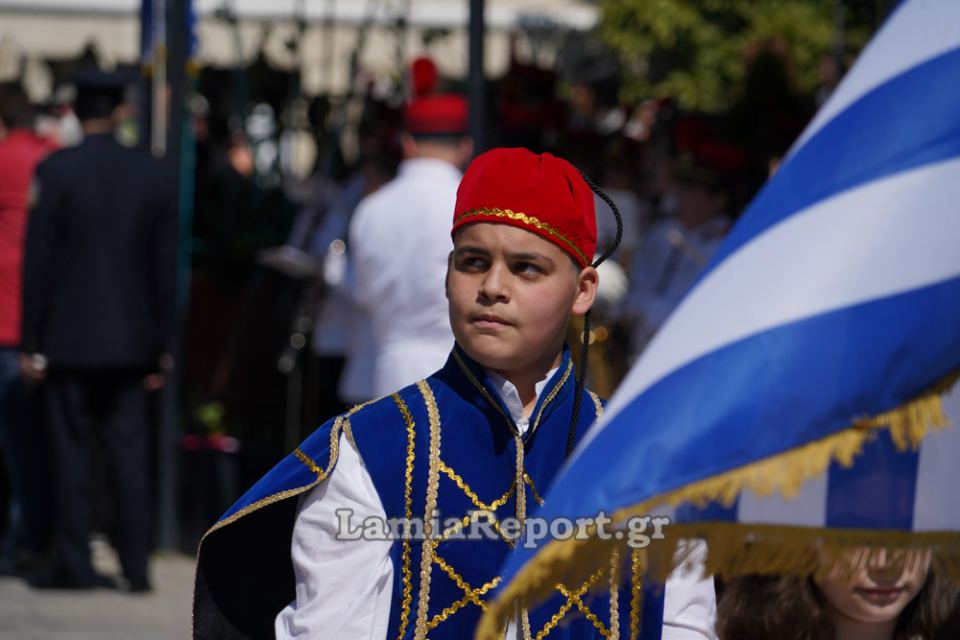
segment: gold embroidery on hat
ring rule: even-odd
[[[579,258],[581,265],[587,265],[589,262],[583,252],[568,238],[553,226],[527,214],[506,209],[494,208],[476,208],[462,213],[455,219],[454,226],[458,225],[467,218],[478,216],[488,216],[511,219],[545,232],[561,241]]]

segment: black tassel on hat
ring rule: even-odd
[[[588,310],[584,316],[582,340],[582,348],[575,378],[574,404],[572,414],[565,457],[569,458],[574,448],[576,437],[576,432],[583,392],[588,360],[588,352],[590,344],[590,311]],[[616,234],[612,244],[590,265],[596,268],[608,259],[620,244],[623,230],[622,218],[618,208],[611,198],[605,193],[585,174],[581,171],[582,177],[591,190],[609,206],[613,213],[616,221]]]

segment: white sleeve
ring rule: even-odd
[[[328,478],[302,497],[293,532],[291,552],[296,581],[296,599],[280,612],[274,622],[277,639],[299,639],[325,637],[341,640],[384,640],[387,634],[391,602],[393,567],[389,553],[392,542],[388,540],[345,540],[338,537],[339,524],[337,510],[350,509],[349,531],[358,530],[365,518],[387,518],[371,478],[357,451],[343,433],[339,442],[339,460]]]
[[[716,616],[716,597],[713,576],[703,577],[703,564],[706,558],[706,545],[702,540],[685,543],[693,546],[686,564],[676,569],[666,581],[664,597],[662,640],[716,640],[715,624]]]

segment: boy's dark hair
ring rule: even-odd
[[[766,640],[772,638],[780,640],[835,640],[835,630],[822,596],[810,577],[750,575],[734,579],[725,585],[718,606],[716,630],[720,640]],[[932,568],[924,585],[898,617],[893,640],[936,640],[938,631],[958,604],[958,588],[939,576]]]
[[[0,84],[0,120],[7,129],[21,128],[31,128],[34,123],[34,111],[25,92],[19,82],[5,82]]]

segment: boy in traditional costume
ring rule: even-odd
[[[445,286],[456,343],[445,366],[426,379],[379,400],[355,408],[322,426],[238,501],[206,535],[199,551],[194,612],[195,637],[364,638],[472,638],[479,618],[500,579],[499,568],[517,539],[506,523],[523,524],[573,448],[602,410],[602,401],[593,393],[584,394],[564,338],[571,315],[585,315],[594,301],[599,277],[591,261],[596,250],[596,225],[592,189],[574,166],[549,154],[537,155],[523,149],[496,149],[478,157],[467,170],[459,188],[452,228],[454,241]],[[640,609],[640,579],[625,562],[593,576],[584,583],[558,587],[555,598],[534,610],[519,610],[506,630],[507,638],[563,638],[638,637],[643,619],[643,637],[661,637],[660,608]],[[663,638],[710,638],[714,603],[711,580],[667,584]],[[426,536],[385,537],[383,522],[423,522]],[[494,534],[477,539],[462,539],[477,512],[484,512]]]

